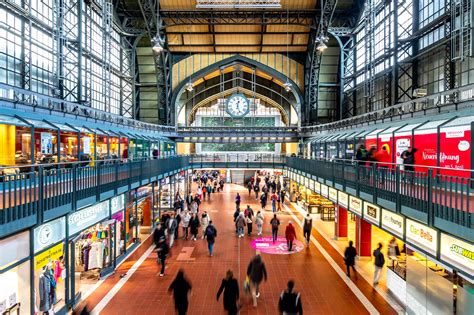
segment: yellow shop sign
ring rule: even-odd
[[[49,263],[56,260],[59,260],[60,257],[63,256],[63,243],[59,243],[59,244],[35,256],[35,270],[40,270]]]

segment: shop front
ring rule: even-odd
[[[127,193],[127,206],[125,212],[125,243],[126,249],[128,249],[135,244],[144,240],[152,232],[153,222],[153,191],[152,184],[140,187]]]

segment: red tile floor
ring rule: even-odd
[[[148,256],[135,272],[114,296],[100,310],[100,314],[175,314],[172,297],[167,293],[167,289],[179,268],[183,268],[187,277],[194,286],[188,314],[224,314],[222,299],[216,302],[216,292],[227,269],[232,269],[242,287],[248,262],[255,253],[249,244],[256,235],[240,239],[235,236],[235,227],[233,221],[233,213],[235,208],[234,199],[237,191],[242,195],[242,209],[248,204],[255,209],[260,209],[254,196],[249,197],[246,189],[240,186],[227,184],[224,192],[212,194],[211,198],[203,202],[201,208],[207,210],[218,231],[213,258],[208,256],[206,241],[201,240],[195,241],[178,239],[172,249],[165,277],[159,278],[155,252]],[[296,284],[296,290],[300,292],[305,314],[361,314],[369,312],[315,246],[311,244],[309,248],[290,255],[278,255],[262,254],[268,273],[268,282],[261,285],[261,294],[258,307],[253,309],[251,297],[241,293],[243,305],[240,314],[278,314],[278,299],[288,280],[293,279]],[[100,309],[95,307],[120,280],[120,275],[126,272],[149,247],[150,238],[133,255],[86,300],[89,309],[94,309],[95,314]],[[394,309],[360,276],[354,283],[373,305],[379,314],[395,314]],[[313,229],[313,235],[339,266],[343,266],[342,256],[332,248],[319,233]],[[286,211],[278,214],[281,222],[280,235],[283,236],[284,228],[291,217]],[[271,235],[269,223],[271,215],[270,205],[265,213],[264,235]],[[190,260],[183,262],[181,253],[184,247],[192,251]],[[302,241],[302,230],[297,225],[297,235]],[[296,211],[292,213],[301,218]]]

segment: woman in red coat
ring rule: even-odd
[[[296,238],[296,234],[294,226],[293,226],[291,221],[290,220],[287,226],[286,225],[285,235],[287,242],[288,251],[292,251],[292,248],[293,242]]]

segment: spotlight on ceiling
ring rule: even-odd
[[[286,92],[290,92],[292,87],[292,85],[288,80],[283,84],[285,85],[283,85]]]
[[[152,48],[155,53],[158,53],[164,50],[164,40],[157,35],[152,39],[153,47],[154,48]]]
[[[328,47],[327,46],[324,42],[319,42],[316,47],[316,50],[320,52],[324,52]]]
[[[188,82],[188,84],[187,82],[185,88],[188,92],[192,92],[194,88],[193,89],[193,84],[192,82]]]

